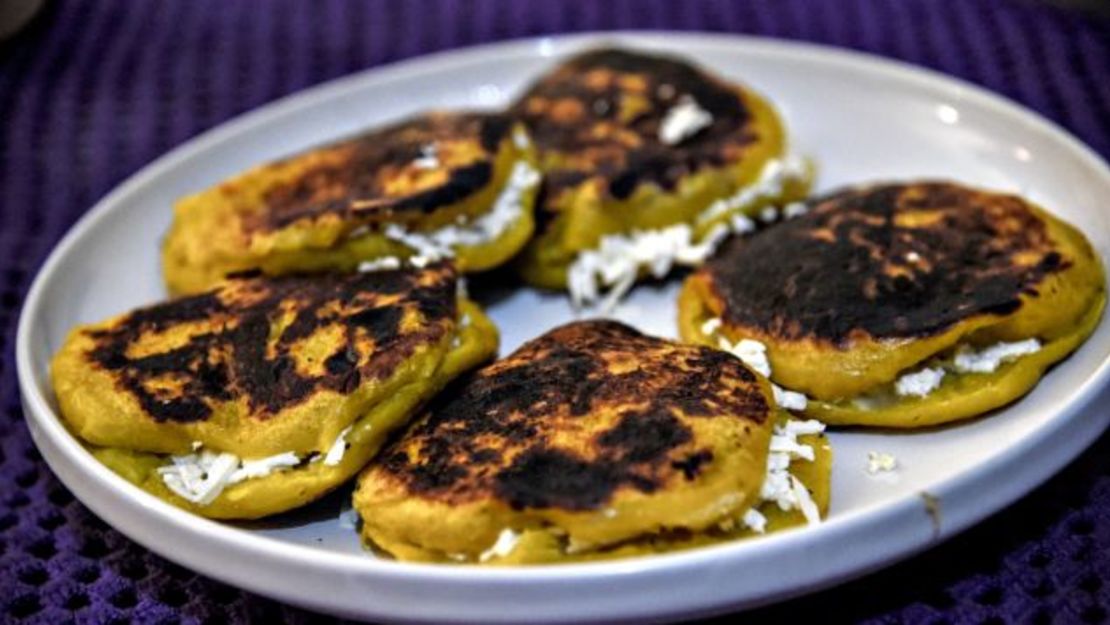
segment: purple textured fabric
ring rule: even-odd
[[[742,32],[828,43],[899,58],[968,79],[1027,105],[1063,125],[1105,157],[1110,155],[1110,25],[1079,14],[1004,0],[779,0],[764,2],[610,0],[604,2],[457,0],[268,2],[84,0],[52,2],[31,27],[0,49],[0,388],[0,621],[105,623],[308,622],[318,617],[197,576],[145,551],[95,518],[54,478],[31,443],[20,409],[12,354],[17,310],[35,270],[68,227],[101,196],[149,161],[193,135],[267,101],[330,78],[426,52],[512,37],[598,29],[659,28]],[[836,589],[748,614],[755,622],[967,622],[1096,623],[1110,621],[1110,436],[1105,436],[1078,461],[1023,501],[952,541],[906,563]]]

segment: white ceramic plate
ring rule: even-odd
[[[1101,434],[1110,411],[1089,409],[1110,376],[1110,325],[1106,321],[1076,354],[1049,373],[1029,397],[992,416],[962,425],[912,434],[838,432],[831,435],[836,456],[831,515],[823,526],[677,554],[603,563],[508,569],[403,564],[374,558],[361,550],[354,532],[337,522],[340,495],[276,521],[238,526],[207,521],[173,508],[130,485],[94,461],[60,425],[48,379],[48,361],[71,327],[164,298],[157,253],[174,199],[259,162],[429,107],[501,106],[562,54],[604,42],[684,54],[728,77],[740,79],[770,96],[787,118],[797,149],[819,159],[821,188],[883,178],[937,176],[1024,193],[1083,229],[1105,259],[1110,251],[1110,171],[1089,149],[1036,115],[972,86],[910,66],[828,48],[747,38],[661,33],[535,39],[436,55],[338,80],[264,107],[194,139],[147,167],[101,201],[60,243],[33,284],[20,323],[17,348],[20,381],[30,429],[45,459],[74,494],[103,519],[144,546],[182,565],[245,589],[310,608],[351,617],[438,621],[575,621],[669,619],[762,604],[847,580],[934,545],[1011,502],[1055,472]],[[565,297],[523,290],[500,294],[488,307],[503,333],[502,354],[573,316]],[[675,336],[675,280],[665,285],[637,288],[617,316],[653,334]],[[901,470],[879,479],[864,473],[868,449],[896,454]]]

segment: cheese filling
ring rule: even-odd
[[[495,241],[525,214],[525,196],[540,183],[540,172],[524,160],[515,163],[504,186],[488,212],[470,221],[462,220],[458,223],[428,232],[413,232],[396,223],[386,225],[383,231],[384,237],[402,244],[411,249],[414,254],[408,260],[413,266],[420,267],[454,256],[456,246],[479,246]],[[401,263],[395,257],[386,257],[362,263],[358,267],[359,271],[376,271],[399,268]],[[364,234],[366,230],[357,230],[351,234]]]
[[[709,338],[717,337],[718,347],[722,350],[731,353],[751,368],[770,380],[772,371],[766,352],[766,346],[761,342],[750,339],[742,339],[733,345],[726,337],[717,334],[723,322],[719,318],[712,318],[702,323],[701,332]],[[805,410],[808,404],[808,399],[804,394],[783,388],[772,382],[772,389],[775,403],[786,410],[799,411]]]
[[[805,485],[789,471],[790,462],[802,460],[813,462],[816,456],[812,446],[801,443],[797,440],[799,436],[820,434],[825,430],[825,425],[815,420],[790,420],[775,426],[770,445],[765,478],[760,491],[760,501],[746,512],[741,519],[745,526],[757,533],[765,533],[767,518],[756,509],[764,503],[773,502],[783,511],[800,510],[808,525],[815,525],[821,522],[819,509]]]
[[[658,134],[659,141],[665,145],[676,145],[695,135],[713,123],[713,116],[699,105],[694,98],[687,96],[682,96],[675,105],[666,112],[660,123]]]
[[[694,241],[694,230],[689,224],[678,224],[663,228],[604,235],[596,249],[582,251],[568,267],[567,284],[574,305],[578,308],[599,303],[599,308],[606,313],[629,291],[643,271],[661,279],[675,266],[696,266],[704,262],[731,233],[744,234],[755,230],[755,222],[745,215],[735,214],[726,223],[718,223],[699,241]],[[804,179],[807,174],[807,161],[798,155],[789,155],[781,159],[773,159],[764,166],[757,181],[732,196],[716,200],[695,218],[695,225],[702,226],[757,202],[781,197],[788,182]],[[760,218],[778,219],[778,210],[767,206]],[[798,215],[805,211],[804,205],[791,206],[783,215]]]
[[[976,350],[966,344],[957,347],[953,356],[932,359],[923,367],[899,377],[894,384],[895,395],[903,397],[925,397],[940,387],[945,376],[949,373],[961,374],[966,373],[993,373],[1003,364],[1040,351],[1041,345],[1038,339],[1033,338],[1016,342],[1002,342],[980,350]]]
[[[174,493],[186,500],[199,505],[210,505],[226,487],[250,479],[264,477],[276,472],[303,465],[303,459],[294,452],[290,451],[258,459],[242,459],[232,453],[211,451],[203,448],[199,442],[193,442],[193,453],[170,457],[171,463],[156,469],[165,485]],[[345,438],[351,430],[350,426],[342,430],[322,459],[323,464],[329,466],[339,465],[349,445]],[[308,462],[321,461],[321,456],[317,454],[309,457]]]
[[[479,562],[485,562],[495,557],[504,557],[510,554],[515,548],[520,538],[520,534],[510,528],[506,528],[501,531],[493,545],[479,554]]]

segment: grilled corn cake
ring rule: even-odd
[[[456,271],[443,261],[425,268],[370,273],[234,277],[208,293],[179,298],[73,330],[52,362],[51,374],[63,421],[102,462],[127,479],[164,500],[207,517],[230,519],[256,518],[288,510],[318,498],[356,473],[380,447],[388,433],[408,420],[420,405],[455,377],[495,355],[498,333],[477,306],[456,294]]]
[[[685,339],[740,350],[764,350],[773,382],[808,396],[798,408],[824,422],[907,428],[937,424],[978,415],[1011,402],[1030,391],[1048,367],[1074,351],[1092,332],[1105,309],[1105,280],[1101,263],[1085,237],[1076,229],[1023,198],[944,182],[915,182],[850,188],[812,201],[807,214],[732,243],[686,281],[679,302],[680,332]]]
[[[522,256],[520,268],[527,282],[554,289],[568,288],[578,303],[595,303],[607,291],[618,297],[640,277],[665,274],[673,264],[697,265],[731,229],[744,229],[759,210],[805,196],[813,173],[805,160],[789,154],[782,120],[768,101],[747,87],[729,83],[677,58],[616,48],[587,51],[564,62],[529,88],[514,105],[513,113],[527,125],[535,140],[545,181],[537,206],[538,234]]]
[[[179,201],[174,208],[174,221],[162,247],[165,280],[173,293],[195,293],[209,288],[229,273],[257,268],[270,275],[323,270],[352,271],[363,262],[393,263],[408,257],[419,266],[452,255],[462,271],[477,271],[499,266],[519,251],[533,233],[533,203],[540,181],[525,128],[500,113],[434,113],[418,116],[363,135],[260,166]]]
[[[619,557],[685,548],[818,520],[827,504],[830,454],[819,423],[784,420],[774,407],[768,383],[726,352],[652,338],[614,321],[586,321],[558,327],[446,390],[416,422],[377,456],[360,477],[353,502],[362,519],[362,534],[369,544],[401,560],[503,564],[521,564]],[[775,436],[783,439],[773,453],[768,451]]]

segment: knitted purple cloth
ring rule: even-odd
[[[19,404],[12,351],[18,308],[34,272],[69,226],[101,196],[148,162],[193,135],[263,103],[321,81],[418,54],[506,38],[582,30],[648,28],[727,31],[815,41],[895,57],[965,78],[1023,103],[1058,122],[1104,156],[1110,156],[1110,23],[1080,14],[1004,0],[816,0],[722,1],[407,0],[402,2],[170,0],[152,1],[53,1],[28,29],[0,47],[0,328],[0,609],[0,621],[107,623],[308,622],[319,617],[201,578],[142,549],[95,518],[54,478],[32,445]],[[749,614],[755,622],[1105,622],[1110,620],[1110,436],[1105,436],[1077,462],[1023,501],[948,543],[906,563],[836,589]]]

